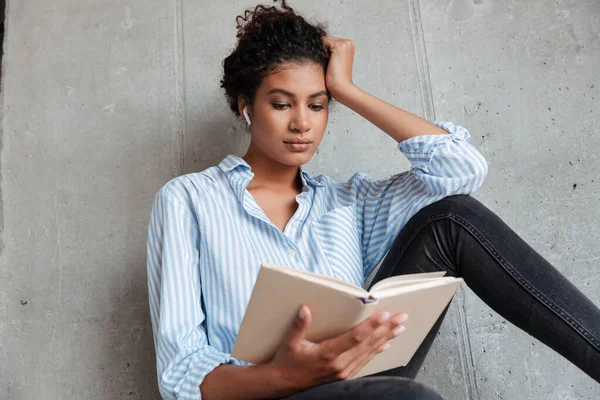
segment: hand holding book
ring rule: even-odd
[[[346,332],[333,338],[316,343],[308,340],[306,336],[312,319],[311,311],[307,305],[303,305],[300,309],[294,324],[286,334],[284,340],[277,349],[274,357],[268,363],[278,378],[289,387],[295,391],[302,390],[317,385],[339,380],[350,379],[375,356],[390,347],[389,340],[398,336],[404,331],[402,323],[408,319],[408,315],[401,312],[392,315],[388,312],[378,312]]]
[[[268,363],[275,357],[284,357],[286,353],[297,348],[289,344],[290,337],[304,337],[305,351],[318,351],[314,346],[323,342],[340,340],[338,347],[328,350],[329,361],[347,352],[336,367],[341,372],[350,379],[368,375],[407,364],[454,295],[463,278],[444,276],[445,271],[393,276],[379,281],[368,290],[337,278],[265,262],[261,267],[232,350],[232,357],[258,364]],[[394,319],[400,314],[407,314],[412,317],[406,324],[407,332],[401,337],[390,336]],[[310,307],[310,323],[298,329],[298,310],[303,304]],[[389,340],[392,346],[392,351],[375,351],[370,357],[366,348],[377,349]],[[387,311],[395,315],[378,327],[372,324]],[[370,328],[382,339],[381,344],[364,332]],[[352,366],[345,364],[346,358],[352,358]],[[329,371],[320,366],[325,376]],[[348,342],[354,341],[355,346],[349,347]],[[289,333],[299,329],[300,333]]]

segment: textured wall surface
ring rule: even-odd
[[[256,3],[176,0],[86,1],[8,0],[2,69],[0,301],[0,399],[157,399],[154,353],[147,301],[145,249],[147,223],[154,194],[169,178],[213,166],[229,153],[244,154],[249,138],[230,111],[219,87],[221,63],[235,43],[235,16]],[[600,252],[598,248],[600,208],[600,137],[597,126],[600,115],[600,3],[596,0],[470,0],[437,0],[301,2],[292,0],[291,5],[308,17],[327,23],[330,35],[353,39],[357,45],[353,82],[374,95],[428,119],[450,120],[471,130],[472,142],[487,158],[490,172],[481,189],[473,193],[596,303],[600,306]],[[463,285],[452,305],[419,378],[448,399],[600,399],[600,385],[543,344],[503,319]],[[306,168],[342,180],[359,170],[380,179],[409,168],[392,139],[352,111],[339,104],[332,110],[324,143]]]

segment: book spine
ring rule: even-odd
[[[374,303],[378,301],[378,299],[371,295],[368,296],[370,297],[356,297],[360,300],[365,304]]]
[[[363,305],[360,317],[359,316],[359,321],[363,321],[372,315],[378,307],[379,303],[379,299],[371,295],[367,298],[363,297],[356,297],[363,302]]]

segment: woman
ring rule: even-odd
[[[469,142],[469,131],[448,121],[431,123],[368,94],[352,83],[354,48],[352,41],[327,36],[323,26],[309,24],[282,0],[282,8],[260,6],[239,18],[247,24],[238,26],[238,47],[224,60],[224,76],[221,82],[233,112],[243,117],[250,128],[251,144],[243,158],[230,154],[215,166],[173,179],[160,189],[155,199],[148,231],[148,285],[160,391],[164,399],[239,399],[280,398],[299,399],[367,398],[440,399],[437,393],[414,380],[444,318],[447,307],[408,365],[373,376],[349,379],[379,351],[392,351],[386,341],[402,333],[407,314],[378,313],[340,336],[315,344],[303,338],[312,318],[309,307],[301,306],[296,323],[270,362],[256,365],[232,358],[230,354],[261,262],[270,262],[335,276],[361,286],[375,273],[371,283],[396,274],[442,270],[462,278],[477,295],[503,317],[557,351],[589,375],[600,382],[600,311],[575,287],[492,212],[468,194],[478,189],[487,175],[487,162]],[[398,148],[411,162],[410,170],[376,182],[359,172],[345,182],[337,182],[324,175],[313,177],[302,168],[317,150],[325,131],[332,97],[364,117],[398,142]]]

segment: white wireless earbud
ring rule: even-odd
[[[243,113],[246,120],[249,126],[250,124],[251,126],[251,121],[247,110],[248,108],[248,106],[245,106],[243,109]]]

